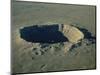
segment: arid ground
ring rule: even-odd
[[[26,2],[12,1],[12,14],[11,12],[12,18],[11,32],[12,40],[12,48],[11,46],[12,56],[11,54],[12,61],[11,66],[12,64],[12,72],[15,73],[27,73],[42,72],[61,71],[76,70],[80,70],[95,69],[96,67],[96,14],[96,8],[95,6],[85,5],[80,5],[62,4],[56,4],[46,3],[30,2]],[[38,42],[38,43],[26,41],[25,39],[21,38],[21,34],[20,31],[22,28],[37,25],[47,25],[58,24],[65,24],[74,25],[80,28],[82,28],[84,29],[83,33],[84,32],[85,37],[81,42],[81,44],[77,44],[72,47],[67,53],[64,53],[64,49],[65,45],[64,42],[50,43],[46,43]],[[56,36],[55,34],[54,36]]]

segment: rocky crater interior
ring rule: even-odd
[[[42,26],[37,25],[33,26],[25,27],[21,29],[20,30],[20,37],[28,42],[37,43],[54,43],[65,42],[69,40],[64,36],[62,32],[59,31],[59,25],[55,24],[53,25],[48,25],[50,26],[46,25],[42,25]]]

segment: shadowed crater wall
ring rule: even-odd
[[[83,32],[85,37],[83,38],[90,40],[90,41],[95,40],[96,40],[96,37],[92,35],[93,34],[86,29],[84,28],[79,28],[81,32],[82,31]]]
[[[25,40],[29,42],[36,43],[52,43],[65,42],[69,40],[63,35],[64,34],[60,32],[59,29],[59,25],[40,25],[42,26],[38,25],[34,25],[34,26],[25,27],[21,29],[20,30],[20,37]]]

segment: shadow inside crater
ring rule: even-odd
[[[91,41],[92,45],[94,43],[96,43],[96,37],[90,32],[86,29],[84,28],[80,28],[78,27],[80,31],[82,31],[84,35],[84,39],[88,39],[86,40]]]
[[[42,26],[37,25],[26,27],[25,27],[21,29],[20,30],[20,37],[25,40],[29,42],[36,43],[54,43],[65,42],[69,40],[59,31],[59,25],[57,24],[55,25],[40,25]]]

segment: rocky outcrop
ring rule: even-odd
[[[63,25],[62,28],[63,26],[62,31],[65,37],[66,36],[68,38],[69,42],[73,43],[74,44],[78,43],[80,40],[84,38],[84,34],[81,32],[83,31],[81,31],[76,27],[69,25]]]

